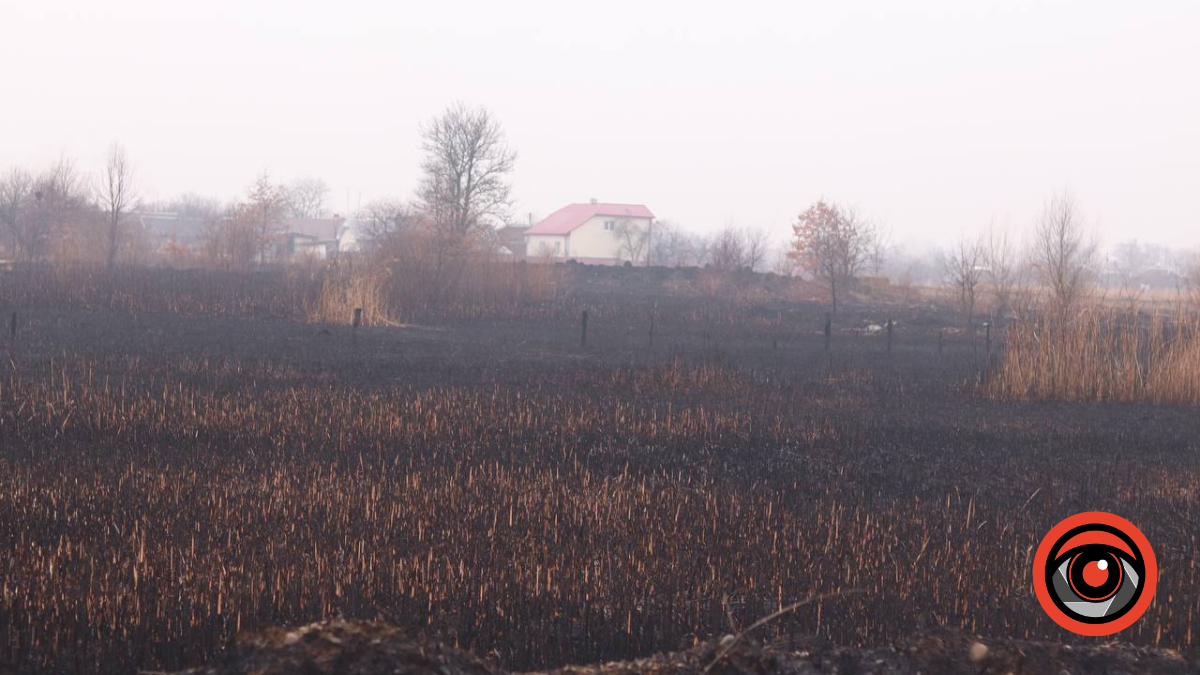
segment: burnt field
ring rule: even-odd
[[[916,300],[861,298],[838,317],[826,352],[823,307],[801,296],[630,292],[640,284],[613,283],[617,270],[567,282],[552,295],[490,313],[469,311],[402,324],[353,328],[310,323],[279,305],[146,301],[158,289],[174,294],[177,281],[76,294],[35,289],[6,295],[0,388],[0,661],[56,672],[126,672],[177,668],[207,661],[239,632],[337,617],[385,620],[497,658],[512,671],[642,656],[734,630],[812,594],[856,591],[813,604],[770,625],[770,638],[792,640],[815,634],[842,645],[867,645],[942,626],[995,637],[1095,642],[1063,632],[1040,610],[1029,583],[1033,549],[1051,525],[1082,510],[1113,511],[1138,525],[1155,548],[1161,574],[1155,603],[1121,638],[1135,643],[1191,649],[1200,626],[1197,562],[1200,513],[1200,419],[1193,408],[1120,403],[1012,402],[985,395],[988,358],[982,332],[973,341],[953,314]],[[587,345],[581,345],[581,313],[589,313]],[[896,320],[890,351],[881,324]]]

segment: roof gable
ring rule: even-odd
[[[653,215],[646,206],[637,204],[595,203],[571,204],[560,209],[525,231],[525,235],[563,235],[568,234],[596,216],[612,216],[618,218],[638,218],[653,219]]]

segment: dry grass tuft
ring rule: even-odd
[[[1200,323],[1194,318],[1175,321],[1158,312],[1148,317],[1137,313],[1098,309],[1085,312],[1067,320],[1025,318],[1010,327],[1004,356],[989,386],[995,396],[1020,400],[1085,400],[1200,405]]]
[[[308,320],[315,323],[340,324],[352,324],[355,309],[362,308],[362,325],[386,325],[393,323],[389,318],[389,302],[385,290],[386,272],[373,269],[356,270],[350,269],[333,269],[323,279],[319,293],[309,305],[307,313]]]

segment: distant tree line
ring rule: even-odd
[[[1140,297],[1142,272],[1153,267],[1170,268],[1179,291],[1200,307],[1200,257],[1132,241],[1117,246],[1105,260],[1076,200],[1066,191],[1049,198],[1021,246],[1002,228],[991,227],[980,237],[962,237],[935,258],[915,256],[891,244],[885,230],[850,206],[819,199],[796,217],[789,240],[774,241],[766,227],[743,227],[731,222],[709,236],[692,233],[669,219],[655,222],[648,229],[622,221],[615,229],[623,259],[640,264],[673,267],[704,267],[726,272],[745,270],[806,277],[825,287],[833,314],[865,277],[886,278],[905,287],[942,283],[970,323],[982,304],[997,318],[1036,303],[1061,316],[1076,312],[1101,284],[1119,284],[1121,296],[1132,301]],[[96,176],[84,175],[67,156],[38,171],[14,166],[0,176],[0,248],[17,261],[84,262],[108,266],[149,262],[152,243],[166,262],[243,271],[271,260],[271,248],[290,220],[329,217],[330,188],[322,179],[306,177],[279,184],[265,171],[256,176],[240,198],[228,203],[192,194],[154,203],[140,198],[134,166],[120,145],[113,144]],[[470,267],[499,250],[497,227],[509,221],[511,205],[511,177],[517,160],[497,120],[485,109],[455,103],[421,127],[421,177],[410,198],[385,198],[368,203],[353,214],[370,246],[366,258],[377,268],[402,278],[431,302],[457,287]],[[200,246],[188,248],[174,241],[151,242],[132,216],[136,213],[168,213],[201,225]]]

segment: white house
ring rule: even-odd
[[[525,231],[526,255],[530,257],[543,257],[597,264],[643,263],[648,247],[654,216],[646,206],[634,204],[592,203],[572,204],[560,209]]]

